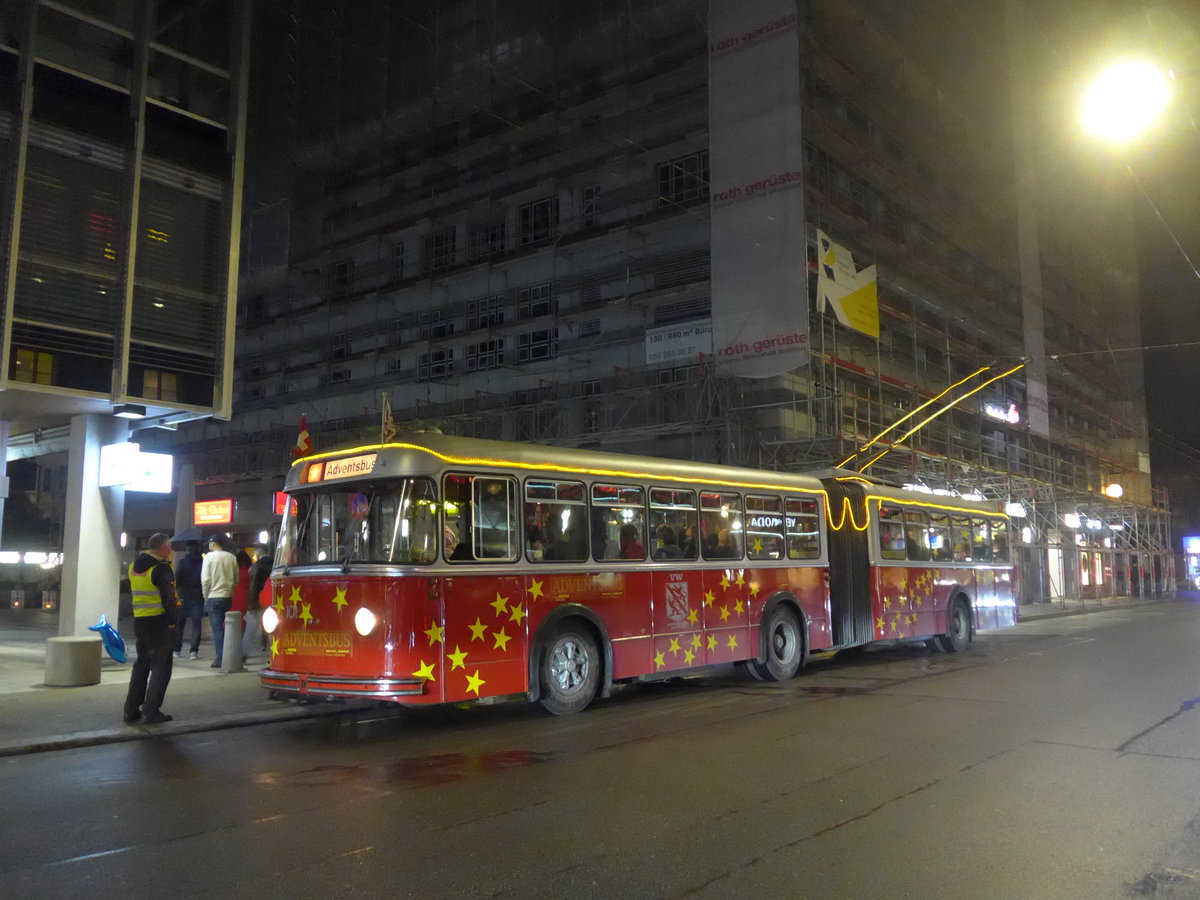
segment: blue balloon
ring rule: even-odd
[[[126,645],[124,640],[116,629],[107,620],[105,614],[101,614],[98,624],[94,626],[89,626],[89,630],[97,632],[101,638],[104,649],[112,659],[119,663],[125,663],[127,659]]]

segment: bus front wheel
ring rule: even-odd
[[[765,662],[753,662],[754,668],[763,680],[784,681],[791,679],[799,670],[803,661],[803,637],[798,619],[794,611],[788,606],[781,604],[773,609],[763,625],[765,637]]]
[[[540,683],[540,702],[547,711],[555,715],[565,715],[581,711],[589,705],[596,693],[599,682],[601,665],[599,651],[595,641],[583,626],[568,623],[556,630],[544,645],[539,669]]]
[[[972,627],[969,606],[963,598],[959,597],[952,605],[948,617],[948,631],[944,634],[937,637],[938,641],[943,651],[949,653],[957,653],[966,650],[972,638]]]

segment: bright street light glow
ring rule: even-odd
[[[1085,97],[1081,114],[1082,126],[1089,133],[1114,142],[1127,142],[1142,133],[1160,114],[1169,102],[1171,93],[1167,77],[1155,65],[1143,60],[1137,60],[1117,64],[1108,69],[1095,81]]]

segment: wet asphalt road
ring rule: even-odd
[[[755,684],[725,672],[703,679],[633,687],[577,716],[553,719],[522,703],[361,715],[355,720],[311,720],[0,759],[0,897],[117,897],[839,897],[1200,898],[1200,604],[1165,603],[1048,620],[981,635],[972,651],[953,657],[910,645],[819,661],[786,685]]]

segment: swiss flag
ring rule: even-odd
[[[300,421],[299,430],[294,451],[294,458],[299,458],[308,455],[312,450],[312,443],[310,434],[307,425],[306,414],[302,414]]]

